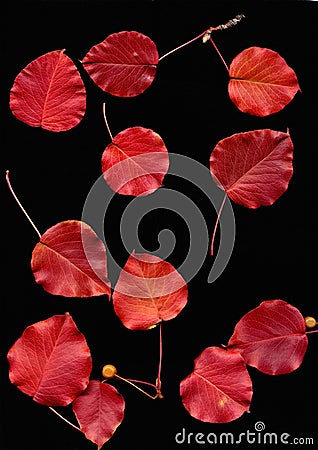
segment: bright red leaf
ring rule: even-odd
[[[178,315],[187,303],[187,299],[188,293],[187,286],[183,278],[171,264],[154,255],[132,253],[120,274],[113,295],[113,303],[115,312],[125,326],[130,329],[148,329],[162,321],[170,320]]]
[[[79,423],[81,431],[85,434],[86,438],[97,444],[99,450],[104,443],[110,439],[124,418],[124,413],[125,403],[123,398],[114,387],[106,383],[102,383],[93,379],[89,384],[87,389],[79,396],[75,400],[72,405],[73,409]]]
[[[8,359],[10,366],[9,378],[11,382],[27,395],[32,396],[34,401],[47,406],[65,406],[71,403],[88,385],[92,366],[90,351],[84,336],[78,330],[70,314],[52,316],[48,319],[34,324],[26,328],[21,337],[17,340],[8,353]]]
[[[111,34],[102,42],[92,47],[85,56],[82,62],[85,69],[96,84],[103,90],[115,96],[124,97],[131,97],[136,96],[142,93],[150,86],[154,79],[159,58],[157,49],[155,43],[148,37],[136,31],[122,31],[122,32]]]
[[[232,421],[238,418],[245,412],[249,410],[252,394],[252,383],[243,359],[238,353],[231,352],[217,347],[210,347],[205,349],[195,361],[194,371],[183,380],[180,385],[180,392],[183,404],[191,416],[201,421],[215,423],[223,423]]]
[[[113,190],[120,194],[137,196],[150,194],[161,186],[164,177],[168,170],[169,164],[169,159],[168,152],[162,139],[158,134],[151,130],[141,127],[133,127],[124,130],[114,137],[112,141],[106,148],[102,156],[102,168],[104,179]]]
[[[38,127],[55,132],[66,131],[76,126],[82,119],[85,113],[86,105],[86,93],[84,84],[76,67],[70,58],[64,54],[64,50],[56,50],[41,56],[30,63],[19,73],[14,82],[10,95],[10,107],[14,115],[20,120],[31,126]]]
[[[268,129],[235,134],[218,142],[210,157],[210,170],[215,181],[227,194],[234,202],[249,208],[256,208],[271,205],[286,191],[293,172],[292,162],[293,158],[293,144],[288,133],[279,132]]]
[[[293,98],[298,90],[300,90],[297,78],[295,72],[289,67],[284,59],[276,52],[266,48],[254,47],[246,49],[236,56],[232,62],[229,69],[230,80],[228,88],[230,98],[238,108],[243,112],[258,116],[265,116],[282,110]]]
[[[308,343],[305,321],[299,310],[286,302],[281,300],[269,300],[263,302],[256,308],[247,313],[237,324],[233,334],[228,343],[229,348],[240,353],[247,364],[255,367],[262,372],[272,375],[285,374],[296,370],[300,365],[304,357]]]
[[[106,254],[106,249],[103,243],[92,229],[86,224],[80,221],[74,220],[61,222],[47,230],[41,237],[40,241],[35,247],[32,254],[31,266],[36,282],[42,285],[45,290],[54,295],[61,295],[67,297],[88,297],[106,294],[110,296],[110,284],[107,277]]]

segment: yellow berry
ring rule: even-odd
[[[306,327],[309,328],[314,328],[317,324],[316,320],[314,320],[316,319],[310,316],[307,316],[305,319]]]
[[[103,367],[102,372],[103,377],[107,379],[112,378],[116,375],[117,371],[116,367],[110,364],[108,364]]]

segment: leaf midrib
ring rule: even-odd
[[[44,113],[46,112],[46,108],[48,101],[48,99],[50,95],[51,87],[53,83],[53,79],[54,79],[59,65],[62,57],[64,53],[61,51],[59,55],[59,58],[54,68],[46,93],[43,106],[41,117],[41,126],[43,125],[44,121]]]
[[[306,336],[306,332],[302,333],[298,332],[300,333],[293,333],[284,335],[269,337],[271,338],[266,338],[253,341],[238,343],[229,345],[227,348],[240,347],[246,347],[250,345],[257,344],[261,343],[275,340],[279,339],[283,339],[291,337],[299,337]]]
[[[266,159],[270,157],[275,150],[276,150],[278,145],[276,145],[272,150],[254,165],[251,167],[238,178],[229,186],[226,189],[227,194],[229,190],[233,189],[233,186],[239,183],[241,179],[246,177],[248,174],[250,172],[255,169],[258,165],[263,163]],[[279,144],[281,142],[280,140]]]
[[[56,338],[53,346],[48,358],[46,358],[46,361],[44,367],[43,367],[40,379],[36,389],[36,391],[33,397],[34,397],[39,393],[39,389],[41,386],[42,382],[44,378],[45,373],[47,372],[47,368],[52,358],[52,356],[59,344],[58,343],[59,340],[65,326],[66,318],[66,316],[64,316],[64,320],[62,325]]]
[[[99,285],[99,282],[104,286],[107,284],[101,280],[97,281],[81,269],[74,263],[63,255],[51,247],[47,244],[40,240],[40,242],[38,242],[54,253],[64,260],[68,262],[72,267],[76,268],[77,271],[81,273],[86,277],[91,280],[96,284]]]
[[[277,83],[260,81],[251,79],[252,80],[241,78],[232,77],[231,76],[230,81],[237,81],[249,83],[260,84],[268,86],[281,87],[290,87],[289,85],[277,84]]]
[[[202,375],[195,371],[194,374],[202,379],[211,386],[223,395],[225,396],[237,404],[241,406],[242,406],[239,402],[232,397],[220,388],[215,384]]]
[[[141,67],[145,66],[148,67],[152,67],[157,68],[157,64],[155,63],[131,63],[127,62],[123,63],[118,63],[103,61],[87,61],[82,63],[84,64],[82,65],[89,65],[98,64],[103,65],[122,66]]]
[[[142,153],[131,156],[126,153],[120,146],[113,141],[110,143],[115,147],[124,155],[126,159],[130,160],[139,168],[140,168],[143,172],[144,170],[143,166],[138,163],[134,158],[142,155]],[[123,189],[128,183],[144,176],[149,176],[157,182],[158,181],[153,173],[151,173],[147,171],[147,172],[148,173],[139,175],[131,180],[127,181],[124,185],[119,188]],[[121,161],[119,161],[110,168],[117,166],[116,165],[121,163]]]

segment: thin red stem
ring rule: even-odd
[[[127,380],[133,383],[137,383],[147,385],[153,388],[157,389],[157,386],[154,384],[149,382],[138,380],[127,378]]]
[[[155,396],[150,395],[149,393],[144,390],[128,379],[122,377],[117,374],[116,373],[114,377],[119,379],[129,384],[141,392],[148,397],[152,399],[156,399],[158,396],[158,391]],[[152,386],[157,390],[157,387],[153,385]],[[136,380],[136,382],[140,382],[138,381]]]
[[[184,47],[188,45],[201,38],[206,32],[205,30],[204,32],[192,39],[183,44],[168,52],[159,58],[158,62],[162,61],[163,59],[179,50]]]
[[[221,60],[228,72],[229,72],[229,68],[220,52],[212,38],[210,36],[210,41],[218,54]]]
[[[159,361],[158,374],[156,382],[158,393],[161,393],[161,378],[162,360],[163,349],[162,336],[162,322],[160,322],[159,327]]]
[[[113,136],[109,127],[109,126],[106,116],[106,106],[104,102],[103,104],[103,114],[106,127],[111,139],[112,142],[113,140]]]
[[[49,409],[65,422],[72,427],[77,430],[81,432],[80,428],[75,425],[66,419],[60,414],[52,407],[49,407]]]
[[[22,211],[25,215],[28,220],[38,235],[41,240],[41,234],[22,205],[15,193],[11,185],[9,175],[9,170],[7,170],[6,173],[6,178],[7,184],[12,195]]]
[[[220,217],[224,206],[227,195],[226,192],[223,199],[218,213],[216,222],[214,228],[211,242],[210,253],[212,257],[214,253],[214,242],[217,229],[219,222]]]
[[[308,331],[304,334],[308,334],[317,333],[318,331],[318,329],[314,330]]]
[[[220,30],[224,30],[233,26],[240,22],[245,16],[243,14],[239,14],[241,15],[238,15],[234,18],[228,21],[226,24],[220,25],[216,27],[211,27],[200,34],[194,38],[168,52],[159,58],[158,62],[162,61],[164,58],[172,54],[202,37],[203,37],[203,41],[205,44],[209,38],[211,42],[215,48],[227,70],[229,71],[229,69],[223,58],[212,39],[211,38],[211,34],[213,31]]]

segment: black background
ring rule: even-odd
[[[316,335],[309,336],[309,347],[301,367],[292,374],[274,377],[249,369],[253,381],[254,393],[250,413],[231,423],[218,425],[203,423],[191,417],[182,405],[179,394],[179,382],[193,370],[193,361],[206,347],[226,343],[239,319],[263,300],[281,298],[299,308],[303,315],[317,315],[316,225],[315,221],[317,156],[317,3],[308,1],[178,1],[164,2],[156,1],[40,1],[1,3],[1,150],[0,195],[1,217],[1,329],[0,450],[80,450],[96,448],[84,436],[64,423],[45,407],[35,403],[9,383],[6,353],[27,326],[56,314],[70,313],[89,344],[93,359],[92,379],[101,379],[101,367],[107,363],[115,363],[121,376],[154,381],[158,362],[158,331],[129,331],[123,327],[106,298],[68,299],[46,293],[34,280],[30,267],[30,256],[38,238],[10,195],[5,182],[5,170],[10,169],[13,187],[41,232],[64,219],[80,219],[85,198],[101,172],[100,157],[109,140],[101,112],[101,104],[106,101],[108,118],[113,135],[128,127],[138,125],[154,129],[164,140],[169,151],[191,157],[207,166],[212,149],[219,140],[238,132],[264,128],[285,131],[288,126],[294,145],[294,173],[287,192],[271,207],[249,210],[232,203],[236,221],[236,242],[230,262],[221,277],[211,285],[206,282],[213,260],[208,254],[201,270],[189,283],[189,302],[178,317],[163,326],[164,349],[162,377],[164,400],[151,401],[126,385],[116,382],[116,386],[125,397],[126,410],[123,422],[105,448],[132,450],[163,450],[210,447],[196,444],[176,445],[174,436],[180,431],[209,433],[254,431],[254,422],[263,421],[268,432],[286,432],[295,437],[313,437],[318,448],[317,382],[318,344]],[[223,23],[242,12],[247,18],[234,28],[214,34],[214,39],[228,64],[242,49],[252,46],[266,47],[278,52],[296,72],[302,92],[282,111],[265,118],[253,117],[238,111],[227,96],[228,77],[224,67],[210,44],[202,45],[199,40],[162,61],[153,84],[143,95],[130,99],[115,98],[99,90],[80,68],[87,90],[87,111],[81,123],[69,132],[53,133],[26,125],[12,115],[9,108],[9,93],[15,77],[30,61],[47,52],[65,48],[67,54],[75,60],[81,60],[90,48],[114,32],[136,30],[149,36],[156,44],[160,55],[196,36],[209,27]],[[176,234],[177,246],[168,260],[178,268],[188,246],[188,232],[183,220],[168,212],[158,211],[143,220],[140,226],[140,241],[150,251],[156,250],[158,231],[168,227]],[[106,239],[118,263],[123,267],[128,255],[120,242],[119,219],[132,198],[116,195],[107,219]],[[180,190],[196,202],[204,214],[211,235],[216,215],[208,201],[189,185],[168,175],[164,183],[167,188]],[[270,448],[245,444],[242,448]],[[67,408],[64,414],[73,421],[72,415]],[[112,284],[117,275],[111,273]]]

